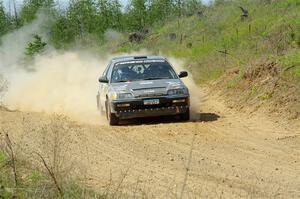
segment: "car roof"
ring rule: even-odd
[[[128,61],[132,61],[147,60],[165,60],[163,61],[167,60],[163,57],[161,56],[155,56],[153,55],[149,56],[145,55],[145,56],[138,55],[136,56],[126,56],[114,57],[112,60],[112,62],[117,62]]]

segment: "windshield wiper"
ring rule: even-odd
[[[128,80],[119,80],[121,81],[117,81],[116,83],[127,82],[131,82]]]
[[[168,77],[151,77],[143,79],[144,80],[155,80],[164,79],[168,79]]]

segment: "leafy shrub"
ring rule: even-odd
[[[41,53],[44,49],[47,44],[47,43],[42,41],[42,38],[38,35],[34,35],[33,39],[34,39],[33,41],[28,44],[26,49],[25,54],[31,58],[35,56],[37,54]]]

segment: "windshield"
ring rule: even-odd
[[[111,81],[112,83],[123,82],[137,81],[146,80],[169,79],[176,79],[177,77],[176,73],[175,72],[172,67],[168,63],[164,61],[159,61],[161,62],[129,62],[119,63],[114,66],[112,74]]]

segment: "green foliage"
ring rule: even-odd
[[[28,179],[28,181],[34,185],[38,185],[37,184],[42,178],[42,177],[40,172],[36,170],[33,170],[29,176]]]
[[[147,7],[146,6],[146,0],[132,0],[130,5],[128,13],[126,15],[126,22],[128,25],[128,30],[142,30],[149,22],[147,14],[149,11]]]
[[[25,54],[30,58],[32,58],[37,54],[41,53],[44,49],[47,44],[47,43],[42,41],[42,38],[38,35],[34,35],[33,39],[34,39],[33,41],[28,44],[26,49]]]
[[[7,185],[11,185],[12,183],[10,179],[13,176],[8,175],[7,173],[7,169],[6,169],[8,161],[8,158],[4,151],[1,148],[0,151],[0,198],[7,199],[11,198],[12,194],[12,193],[7,190],[6,187]]]
[[[42,11],[44,13],[50,14],[54,8],[55,4],[54,5],[54,0],[26,0],[22,6],[20,13],[20,17],[22,24],[30,22],[35,19],[38,12],[38,11]]]
[[[254,97],[256,97],[257,96],[259,92],[258,91],[258,87],[256,85],[252,85],[250,90],[248,94],[248,99]]]
[[[105,33],[112,29],[122,33],[127,33],[133,31],[142,31],[149,28],[152,33],[140,44],[124,43],[113,52],[125,52],[145,48],[155,52],[161,52],[188,60],[186,65],[194,65],[190,69],[195,75],[196,80],[200,82],[214,80],[221,76],[225,70],[234,67],[243,67],[248,63],[261,58],[272,56],[284,56],[291,50],[300,48],[300,35],[299,31],[300,25],[299,9],[300,5],[299,0],[280,0],[276,1],[266,0],[215,0],[213,5],[203,6],[200,0],[131,0],[126,8],[122,8],[119,0],[71,0],[66,8],[62,9],[56,7],[53,0],[26,0],[22,5],[18,16],[23,23],[27,23],[36,18],[38,12],[44,12],[52,21],[49,33],[49,44],[57,48],[68,48],[74,45],[93,47],[103,49],[105,45],[109,45],[105,39]],[[7,14],[0,2],[0,36],[11,30],[9,24],[13,24],[15,19]],[[38,40],[29,43],[26,53],[30,58],[44,49],[43,42]],[[246,19],[241,20],[242,11],[240,5],[250,13]],[[298,77],[298,66],[288,70]],[[177,39],[172,40],[168,39],[170,33],[175,34]],[[236,80],[229,83],[229,87],[234,87]],[[226,50],[227,54],[221,53]]]
[[[129,6],[124,9],[121,6],[120,0],[73,0],[69,1],[69,5],[64,9],[60,9],[55,5],[54,0],[25,0],[16,16],[7,18],[3,7],[0,3],[0,36],[7,32],[6,27],[8,27],[7,23],[12,24],[16,19],[21,26],[36,19],[39,13],[43,13],[48,19],[52,19],[49,36],[52,44],[57,48],[66,48],[75,43],[82,45],[82,44],[90,46],[91,43],[99,45],[104,42],[104,35],[106,31],[111,29],[122,32],[127,31],[142,31],[154,25],[163,25],[168,19],[177,18],[183,15],[188,15],[197,13],[203,6],[200,0],[189,0],[185,1],[179,0],[131,0]]]
[[[285,75],[291,75],[294,80],[299,81],[300,79],[300,54],[299,50],[296,50],[284,56],[279,59],[279,62],[283,68],[284,72],[285,70]]]
[[[99,10],[97,17],[97,26],[99,27],[96,32],[103,33],[108,29],[112,29],[120,31],[122,31],[124,27],[123,20],[123,14],[121,9],[121,5],[118,0],[109,0],[111,1],[103,0],[99,0],[98,4]]]
[[[51,28],[50,40],[55,47],[58,48],[66,48],[66,46],[73,42],[75,38],[74,30],[73,29],[70,25],[70,21],[66,16],[62,15],[60,16],[58,16]]]
[[[160,21],[162,22],[172,13],[171,17],[172,16],[176,16],[175,9],[174,9],[176,4],[174,1],[170,0],[152,0],[151,3],[151,7],[149,8],[150,22],[152,24],[156,22],[154,21]],[[161,20],[158,20],[159,19]]]
[[[244,74],[240,73],[233,78],[233,79],[228,82],[227,87],[228,88],[236,88],[238,84],[242,80],[243,76],[243,75]]]
[[[0,149],[0,167],[1,167],[6,163],[7,159],[7,158],[6,154],[2,151]]]
[[[64,194],[64,198],[82,198],[83,193],[90,198],[101,199],[105,199],[108,197],[104,196],[106,195],[100,194],[89,189],[83,190],[79,185],[74,183],[70,183],[65,189],[66,190]]]
[[[123,22],[121,7],[120,3],[116,0],[111,1],[103,0],[81,0],[79,1],[75,0],[69,2],[70,3],[68,8],[65,13],[61,12],[57,15],[51,28],[50,40],[56,48],[65,48],[76,41],[78,42],[87,41],[86,44],[88,45],[93,44],[99,40],[103,40],[106,30],[111,29],[122,31],[123,27],[122,20]]]
[[[153,36],[148,37],[144,42],[138,45],[124,45],[118,50],[127,51],[146,48],[154,52],[159,52],[181,58],[186,60],[186,64],[193,73],[197,82],[204,82],[217,79],[222,75],[225,70],[239,67],[242,71],[247,64],[268,57],[280,57],[294,49],[299,51],[300,37],[299,32],[300,24],[298,0],[290,0],[288,6],[284,0],[273,1],[265,0],[234,0],[230,1],[218,0],[214,5],[202,8],[200,4],[196,10],[203,11],[202,15],[197,15],[158,21],[160,22],[164,21],[163,24],[155,23],[153,32]],[[249,16],[246,20],[241,20],[242,13],[239,5],[249,11]],[[228,87],[234,88],[239,81],[240,76],[228,83]],[[170,40],[169,36],[170,32],[176,34],[176,40]],[[291,69],[296,77],[297,75],[298,66]],[[184,11],[184,5],[181,5],[181,11]],[[193,46],[187,47],[190,42]],[[224,56],[225,49],[228,54]]]
[[[85,33],[90,33],[95,29],[96,23],[95,24],[96,11],[95,2],[92,0],[83,0],[79,1],[73,0],[70,3],[68,11],[68,15],[67,15],[69,19],[70,25],[73,29],[73,34],[77,35],[84,36]]]
[[[53,185],[52,178],[48,176],[48,173],[45,173],[36,169],[32,169],[29,163],[24,161],[16,160],[17,164],[16,166],[18,173],[18,183],[17,187],[14,183],[14,176],[10,161],[8,161],[9,157],[0,148],[0,198],[3,199],[19,198],[22,199],[29,198],[34,199],[45,198],[75,198],[82,198],[83,194],[87,198],[92,198],[105,199],[105,196],[89,189],[86,189],[78,185],[75,180],[65,180],[62,175],[63,185],[63,197],[58,194],[56,189]]]
[[[298,0],[285,0],[284,2],[283,0],[284,6],[284,7],[288,8],[286,7],[296,6],[300,6],[300,1]]]
[[[268,93],[265,93],[259,96],[258,98],[262,100],[268,100],[272,98],[272,94],[267,92]]]
[[[2,184],[1,182],[0,184],[0,197],[3,199],[8,199],[13,198],[11,196],[13,195],[7,190],[6,189]]]
[[[0,1],[0,37],[6,33],[7,33],[7,32],[9,29],[9,18],[6,12],[5,11],[5,7],[4,9],[3,3],[4,2]]]

